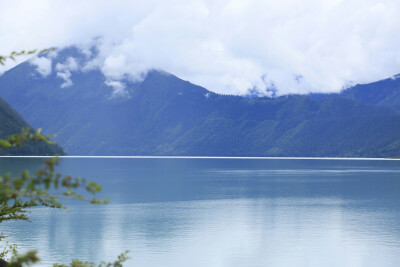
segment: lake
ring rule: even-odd
[[[70,212],[45,208],[32,209],[31,222],[10,222],[1,224],[1,231],[8,235],[11,242],[16,242],[21,250],[38,249],[43,262],[38,266],[51,266],[53,262],[68,263],[73,257],[91,261],[112,260],[125,250],[129,248],[131,258],[124,266],[208,266],[352,266],[398,266],[400,261],[400,161],[390,160],[339,160],[293,159],[135,158],[62,158],[57,171],[97,181],[104,187],[101,197],[109,197],[112,201],[107,205],[94,206],[77,201],[69,201]],[[14,174],[24,169],[34,170],[42,165],[43,158],[0,158],[0,173],[11,170]]]

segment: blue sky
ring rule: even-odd
[[[110,81],[116,82],[125,75],[134,80],[151,68],[161,69],[219,93],[242,94],[253,88],[264,94],[268,94],[267,88],[275,88],[279,94],[316,92],[337,92],[352,84],[369,82],[389,77],[400,72],[400,1],[396,0],[251,0],[149,0],[145,1],[61,0],[2,0],[0,4],[0,54],[6,54],[13,50],[78,45],[84,52],[92,45],[96,45],[100,52],[97,58],[91,62],[91,67],[100,69]]]

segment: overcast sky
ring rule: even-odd
[[[243,94],[252,88],[262,93],[274,87],[279,93],[336,92],[353,83],[364,83],[390,77],[400,72],[400,0],[193,0],[148,0],[144,1],[76,0],[0,0],[0,54],[9,54],[12,50],[77,45],[83,48],[93,44],[95,39],[100,52],[95,64],[106,76],[116,80],[126,74],[133,78],[151,68],[162,69],[215,92],[231,94]]]

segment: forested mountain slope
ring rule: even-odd
[[[57,64],[67,65],[72,60],[79,66],[83,66],[86,59],[76,48],[69,48],[59,52],[52,60],[52,72],[44,77],[37,72],[36,67],[28,62],[23,63],[5,73],[0,79],[0,95],[18,111],[32,126],[45,129],[46,133],[58,133],[56,140],[70,155],[191,155],[214,156],[306,156],[391,157],[400,155],[400,116],[394,105],[381,105],[351,97],[339,95],[316,99],[312,97],[295,95],[275,98],[249,98],[225,95],[219,95],[165,72],[154,70],[149,72],[142,81],[136,82],[125,79],[119,82],[121,91],[117,91],[98,69],[84,70],[78,67],[70,71],[71,83],[67,86],[62,86],[65,82],[57,70]]]
[[[21,133],[22,128],[28,128],[29,126],[18,113],[9,106],[4,100],[0,98],[0,139],[6,138],[11,135]],[[41,142],[29,142],[24,144],[20,147],[16,148],[0,150],[0,155],[56,155],[56,154],[60,155],[64,154],[63,150],[57,145],[49,145],[45,143]]]

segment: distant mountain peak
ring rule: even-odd
[[[0,77],[0,95],[9,103],[35,128],[42,128],[48,133],[58,133],[56,141],[71,155],[193,155],[218,156],[398,156],[400,152],[400,113],[392,108],[397,98],[400,79],[389,79],[368,85],[356,86],[338,95],[325,95],[319,102],[306,95],[292,95],[267,97],[254,93],[247,97],[216,94],[164,71],[153,69],[146,72],[139,80],[128,77],[113,78],[105,75],[97,68],[87,66],[92,58],[90,53],[85,53],[76,48],[67,48],[48,58],[51,62],[51,72],[47,74],[45,70],[47,62],[25,62],[10,70]],[[42,73],[37,69],[42,64]]]
[[[399,79],[400,78],[400,74],[398,74],[393,76],[390,78],[393,80]]]

